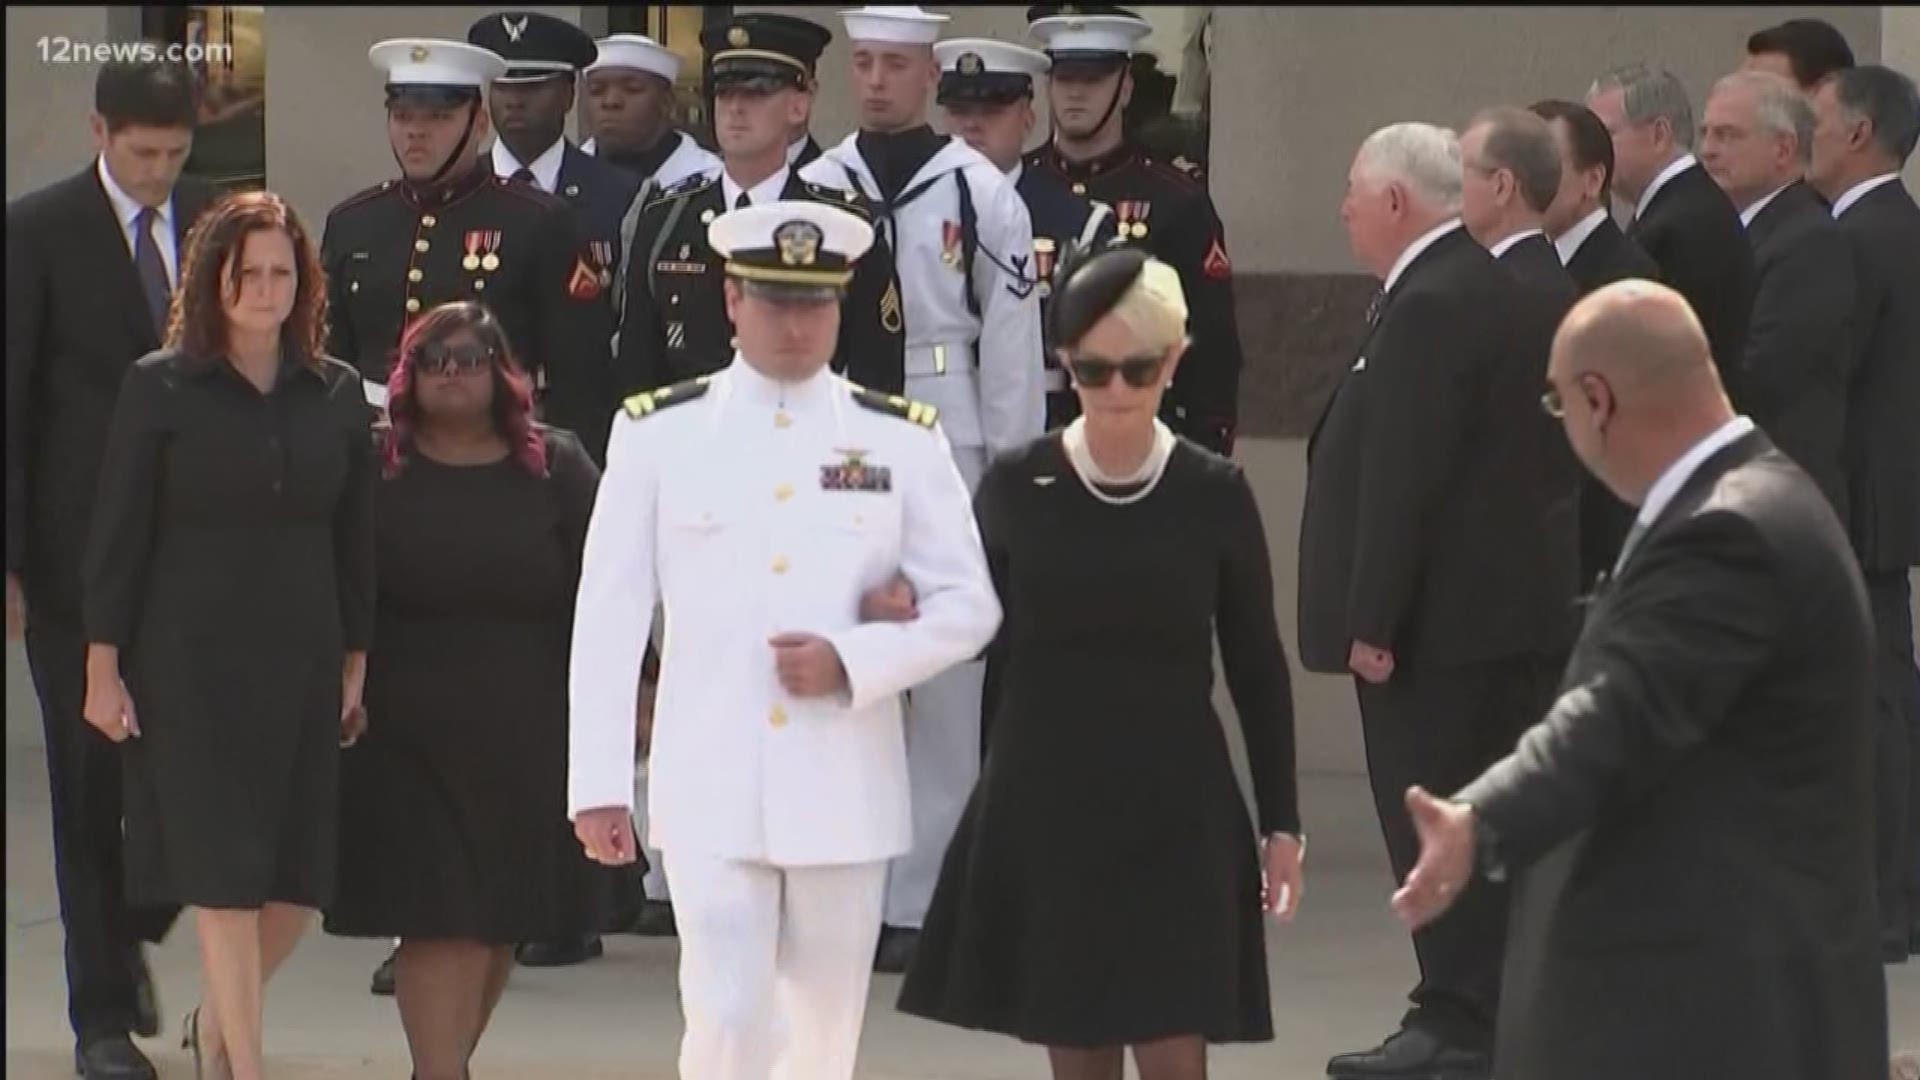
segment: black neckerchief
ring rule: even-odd
[[[913,128],[897,132],[859,131],[856,140],[856,148],[874,175],[882,199],[891,202],[922,167],[945,146],[948,140],[924,124]]]
[[[653,177],[669,157],[679,149],[683,135],[677,131],[669,131],[653,148],[636,153],[626,154],[604,153],[605,159],[610,163],[634,172],[643,177]]]

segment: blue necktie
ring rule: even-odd
[[[158,336],[165,340],[172,288],[158,245],[153,235],[153,227],[158,218],[157,210],[143,207],[135,221],[134,260],[148,307]]]

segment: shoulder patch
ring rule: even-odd
[[[697,193],[719,182],[719,174],[698,172],[665,187],[657,189],[651,201],[662,201]]]
[[[809,196],[818,201],[839,207],[864,218],[872,216],[865,200],[858,193],[842,188],[802,179],[801,184]]]
[[[657,390],[638,393],[625,399],[623,406],[629,416],[636,419],[643,418],[659,410],[696,399],[706,393],[710,386],[711,376],[703,376],[671,385]]]
[[[334,206],[328,216],[332,216],[391,192],[395,186],[395,182],[390,179],[369,187],[349,196]]]
[[[861,387],[853,387],[852,394],[856,402],[868,409],[897,417],[930,429],[935,425],[938,411],[936,407],[896,395],[891,395]]]

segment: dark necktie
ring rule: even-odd
[[[1623,541],[1620,554],[1615,563],[1613,576],[1617,577],[1631,555],[1634,549],[1647,531],[1649,525],[1637,515]]]
[[[1377,324],[1384,304],[1385,294],[1384,290],[1377,290],[1371,299],[1366,310],[1366,316],[1367,324],[1371,327]]]
[[[528,168],[522,167],[514,172],[510,178],[511,182],[522,183],[532,186],[538,186],[534,175]]]
[[[153,234],[153,227],[159,216],[154,208],[142,208],[135,222],[134,262],[157,334],[164,340],[166,331],[171,293],[171,287],[164,262]]]
[[[733,208],[737,210],[746,208],[752,205],[747,191],[742,190],[737,197]]]

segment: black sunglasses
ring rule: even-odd
[[[1137,389],[1144,389],[1153,385],[1164,362],[1164,357],[1153,356],[1122,359],[1117,361],[1100,359],[1072,359],[1067,362],[1077,384],[1096,389],[1110,385],[1115,374],[1119,374],[1128,386]]]
[[[463,374],[475,371],[490,364],[495,355],[493,350],[481,344],[475,343],[452,347],[440,342],[434,342],[420,347],[414,353],[414,367],[424,374],[435,375]]]

